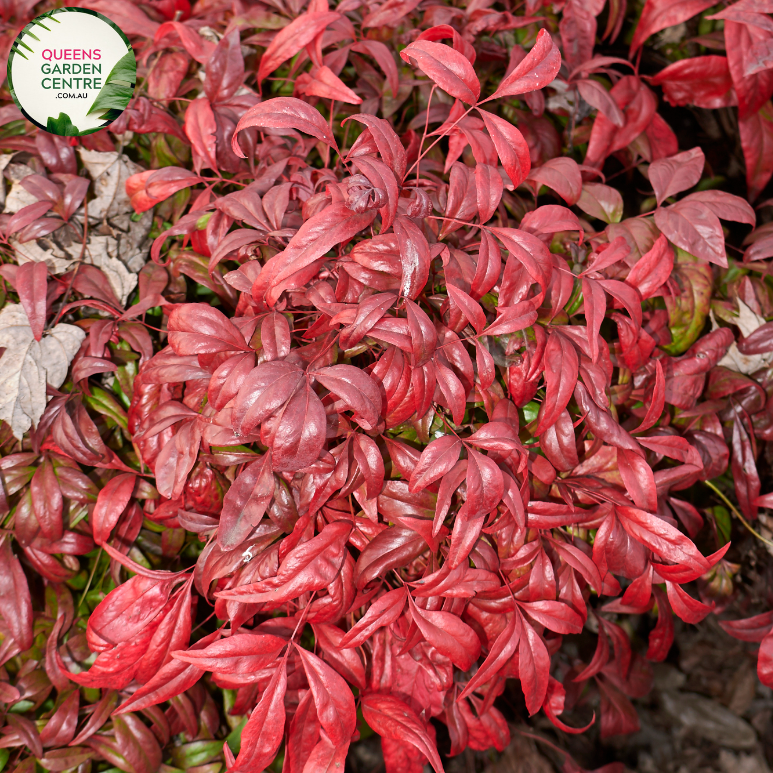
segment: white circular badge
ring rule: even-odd
[[[129,40],[118,26],[101,14],[85,8],[59,8],[37,17],[20,32],[13,44],[8,61],[8,82],[14,101],[28,119],[46,131],[63,136],[78,136],[98,131],[116,119],[127,106],[133,94],[136,78],[136,60]]]

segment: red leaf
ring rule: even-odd
[[[564,634],[581,633],[584,622],[580,615],[564,602],[550,599],[544,599],[539,601],[527,602],[519,602],[519,606],[540,624],[557,633]]]
[[[431,259],[427,240],[423,233],[408,217],[398,216],[394,223],[394,231],[397,238],[402,268],[402,277],[400,291],[401,296],[414,300],[419,296],[424,289],[428,280]]]
[[[37,262],[31,261],[18,266],[15,280],[15,288],[28,319],[36,341],[40,341],[45,327],[46,315],[47,278],[48,272],[44,261]]]
[[[171,582],[136,575],[110,592],[98,605],[89,618],[87,630],[87,637],[92,648],[104,651],[112,645],[131,640],[150,624],[165,606],[171,589]]]
[[[173,652],[172,657],[179,661],[192,665],[199,669],[226,674],[232,674],[245,676],[266,668],[277,661],[280,653],[287,643],[284,639],[270,634],[248,633],[238,633],[210,644],[206,647]]]
[[[425,610],[417,607],[409,595],[408,600],[412,618],[425,640],[463,671],[467,671],[479,656],[481,647],[477,634],[457,616],[449,612]]]
[[[707,109],[717,109],[730,106],[736,102],[727,57],[711,55],[680,60],[669,65],[652,78],[653,85],[661,86],[666,100],[673,106],[693,105]]]
[[[307,381],[292,396],[282,410],[273,429],[271,443],[273,469],[278,471],[297,470],[309,466],[318,459],[325,442],[326,414],[321,401]]]
[[[557,552],[566,563],[579,572],[593,589],[600,593],[602,584],[601,576],[595,563],[580,549],[571,544],[557,541],[551,539],[551,543]]]
[[[475,168],[477,203],[480,222],[485,223],[489,221],[499,205],[504,188],[503,180],[495,166],[483,163],[478,163]]]
[[[627,491],[637,507],[653,512],[658,510],[657,491],[653,471],[641,455],[626,449],[618,449],[618,468]]]
[[[334,137],[328,124],[317,110],[301,100],[290,97],[276,97],[253,106],[241,117],[234,131],[231,147],[234,153],[241,158],[245,157],[238,143],[238,133],[242,130],[250,127],[292,130],[295,129],[311,135],[324,142],[333,148],[337,147]]]
[[[616,511],[625,530],[636,540],[664,559],[696,570],[702,573],[708,569],[708,563],[689,538],[684,535],[672,526],[656,516],[638,509],[630,507],[618,506]]]
[[[407,158],[405,149],[403,145],[391,124],[382,118],[366,114],[355,114],[345,119],[344,123],[349,120],[354,120],[366,125],[373,141],[382,159],[394,172],[398,182],[402,182],[405,175],[407,164]]]
[[[606,311],[606,295],[602,286],[594,279],[582,278],[583,305],[588,331],[588,340],[590,355],[593,362],[597,362],[599,354],[599,333]]]
[[[638,290],[643,300],[653,297],[658,289],[665,284],[672,272],[674,263],[674,255],[673,250],[665,236],[660,234],[650,250],[640,258],[630,271],[625,281],[630,285]]]
[[[434,742],[429,736],[425,727],[413,710],[401,700],[389,694],[374,692],[362,695],[361,704],[364,719],[373,730],[380,735],[402,743],[411,744],[426,756],[436,773],[443,773],[443,766]]]
[[[398,94],[399,84],[399,74],[391,49],[382,42],[375,40],[364,39],[351,45],[351,50],[359,53],[371,55],[385,75],[393,97],[396,98]]]
[[[757,199],[767,184],[773,174],[773,109],[768,101],[759,111],[745,118],[739,119],[739,129],[741,144],[744,156],[749,197],[753,201]]]
[[[320,725],[331,743],[345,754],[356,728],[356,713],[353,693],[342,677],[317,656],[295,645],[296,651],[300,657],[314,700]]]
[[[454,435],[444,435],[430,443],[422,452],[418,462],[411,476],[409,490],[413,492],[423,490],[432,483],[445,475],[456,463],[462,450],[462,441]]]
[[[622,128],[625,124],[625,117],[622,111],[606,88],[596,81],[589,79],[582,79],[575,82],[581,97],[588,103],[602,112],[608,120],[616,126]]]
[[[327,207],[307,220],[294,235],[283,252],[278,253],[267,262],[252,286],[252,295],[256,300],[265,299],[269,306],[274,306],[285,289],[295,289],[299,283],[302,287],[309,278],[317,273],[314,263],[335,246],[347,242],[361,230],[371,224],[377,214],[373,209],[360,214],[353,213],[343,202]]]
[[[537,313],[532,303],[525,301],[505,308],[497,308],[502,313],[489,327],[482,331],[482,335],[490,335],[495,336],[508,334],[531,327],[537,321]]]
[[[557,332],[551,332],[548,338],[544,357],[545,369],[546,395],[539,412],[539,418],[535,434],[540,435],[557,421],[562,411],[566,408],[577,382],[579,362],[576,350],[569,340]]]
[[[449,297],[475,329],[477,333],[481,334],[486,325],[486,319],[485,314],[479,304],[465,292],[452,284],[448,284],[447,289]]]
[[[203,676],[204,671],[195,667],[176,660],[171,660],[149,681],[133,693],[130,698],[118,707],[112,714],[117,715],[131,711],[138,711],[165,701],[184,692],[194,685]],[[195,644],[191,649],[198,648],[203,648],[219,637],[221,631],[215,631]]]
[[[681,201],[676,204],[656,210],[654,217],[656,225],[671,242],[692,255],[725,268],[727,267],[724,234],[718,218],[704,203],[690,201]]]
[[[701,621],[712,611],[712,607],[703,603],[687,594],[679,585],[666,580],[666,587],[669,601],[674,612],[683,620],[688,623],[695,624]]]
[[[349,365],[336,365],[315,371],[311,374],[321,384],[342,400],[355,414],[355,419],[365,430],[371,430],[375,428],[380,418],[382,409],[382,398],[378,386],[372,377],[359,368]]]
[[[773,635],[769,634],[762,640],[758,656],[757,673],[761,682],[768,687],[773,686]]]
[[[668,158],[653,161],[648,170],[649,179],[657,198],[657,204],[661,205],[666,199],[692,187],[698,183],[701,177],[705,163],[705,158],[700,146],[684,152]]]
[[[244,77],[244,60],[241,50],[239,33],[237,29],[233,29],[221,39],[207,63],[206,71],[205,92],[211,102],[226,102],[232,97],[242,84]]]
[[[760,493],[761,483],[751,442],[741,419],[736,417],[733,425],[732,440],[732,457],[731,466],[736,494],[740,508],[744,516],[750,520],[756,519],[758,509],[754,502]]]
[[[662,30],[682,23],[710,7],[714,4],[711,0],[682,0],[676,3],[671,0],[647,0],[636,28],[631,45],[630,52],[631,58],[648,37]]]
[[[342,17],[339,13],[323,11],[303,13],[278,32],[261,57],[257,75],[257,82],[259,87],[266,76],[275,70],[286,61],[290,59],[308,45],[333,22]]]
[[[481,116],[501,162],[513,185],[517,187],[526,179],[531,169],[531,162],[528,145],[521,132],[506,120],[494,114],[477,108]]]
[[[303,593],[327,587],[339,573],[346,554],[346,543],[353,525],[346,521],[336,521],[325,526],[317,536],[292,549],[284,558],[279,567],[275,578],[244,585],[228,590],[217,592],[216,597],[247,603],[264,603],[271,602],[277,606],[290,599],[295,599]]]
[[[503,79],[490,99],[508,96],[514,96],[534,91],[545,87],[555,79],[561,64],[561,55],[550,35],[546,30],[540,29],[535,44],[523,60]]]
[[[197,33],[194,28],[178,21],[170,21],[160,25],[155,33],[154,43],[160,47],[167,45],[181,45],[199,64],[207,64],[215,48],[213,43]],[[146,18],[144,26],[154,23]],[[147,31],[138,34],[146,35]],[[128,35],[132,33],[127,29]],[[96,0],[90,0],[91,4]],[[169,40],[165,40],[168,36]]]
[[[767,56],[759,57],[754,47],[762,45],[763,51],[770,48],[771,31],[752,24],[739,23],[728,18],[724,23],[724,34],[729,68],[738,102],[739,119],[744,120],[757,112],[770,98],[773,91],[773,75],[766,65]]]
[[[362,156],[354,158],[354,164],[375,188],[385,192],[387,199],[385,205],[379,209],[382,221],[382,233],[392,226],[397,212],[400,189],[398,182],[392,169],[383,162],[368,156]],[[410,225],[414,225],[410,220]]]
[[[191,101],[186,109],[184,126],[186,135],[190,141],[194,152],[194,168],[199,175],[204,167],[217,172],[218,168],[216,156],[216,147],[217,123],[210,102],[205,98],[198,98]]]
[[[517,616],[513,614],[509,619],[504,629],[499,633],[486,658],[474,675],[468,682],[461,694],[457,698],[457,702],[465,698],[483,685],[492,680],[511,659],[518,645],[520,633]]]
[[[33,646],[33,624],[31,598],[27,581],[18,558],[12,552],[10,544],[10,538],[7,533],[0,543],[0,614],[14,639],[21,649],[26,650]]]
[[[742,641],[757,642],[761,642],[773,629],[773,612],[767,612],[752,617],[740,620],[724,621],[719,621],[719,625],[730,635]]]
[[[548,687],[550,666],[550,656],[542,639],[533,628],[523,617],[516,608],[519,630],[519,676],[530,716],[536,713],[541,708],[545,701]]]
[[[120,516],[131,500],[137,479],[136,475],[125,473],[112,477],[99,493],[91,518],[94,540],[100,546],[109,539],[111,531],[117,523]]]
[[[583,188],[581,173],[578,165],[573,159],[566,157],[558,157],[550,160],[538,167],[532,169],[528,179],[542,185],[546,185],[560,195],[569,206],[577,203],[581,196]]]
[[[546,714],[554,726],[563,731],[573,734],[579,734],[588,730],[595,723],[595,713],[590,722],[585,727],[579,728],[574,728],[567,725],[558,719],[558,716],[563,713],[564,709],[566,693],[562,684],[552,677],[549,680],[547,698],[543,706]]]
[[[177,355],[193,355],[208,354],[229,351],[249,351],[243,336],[228,318],[223,313],[207,304],[185,304],[174,307],[169,317],[168,327],[169,333],[169,342]]]
[[[480,94],[480,84],[471,63],[465,56],[449,47],[439,43],[419,39],[410,44],[399,53],[404,62],[415,61],[417,66],[448,94],[471,105],[476,104]]]
[[[365,480],[367,499],[371,500],[376,498],[381,492],[383,488],[385,472],[382,453],[375,441],[370,437],[362,433],[356,433],[354,437],[353,450],[354,457]]]
[[[375,600],[369,607],[365,615],[348,631],[340,642],[340,646],[346,648],[360,646],[372,636],[378,629],[391,625],[401,614],[405,606],[408,590],[404,587],[386,593]]]
[[[245,467],[225,494],[218,532],[218,543],[223,549],[228,550],[235,548],[247,538],[254,528],[258,526],[274,495],[274,478],[271,463],[271,454],[267,453]]]
[[[250,715],[241,735],[241,747],[234,766],[230,769],[230,773],[245,773],[264,770],[273,760],[282,741],[285,723],[285,695],[287,688],[286,658],[279,662],[269,683],[263,692],[257,705]]]

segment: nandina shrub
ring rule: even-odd
[[[27,771],[116,768],[132,773],[174,768],[309,771],[342,769],[351,742],[366,732],[380,735],[387,771],[442,770],[438,731],[445,756],[507,745],[510,731],[499,700],[509,679],[519,681],[525,717],[542,711],[560,731],[614,735],[638,728],[633,699],[647,694],[652,662],[666,659],[674,637],[674,615],[691,624],[729,606],[735,565],[725,559],[729,533],[712,497],[721,497],[747,525],[767,503],[755,462],[771,435],[771,293],[766,274],[769,237],[747,200],[716,190],[701,147],[683,149],[658,111],[657,87],[671,104],[716,108],[738,103],[752,201],[773,171],[763,138],[750,156],[749,128],[767,109],[743,74],[732,61],[683,71],[679,61],[649,80],[637,73],[636,55],[653,34],[705,11],[709,3],[647,1],[637,24],[627,25],[622,4],[509,7],[316,2],[228,7],[159,2],[134,5],[88,0],[133,36],[141,80],[131,107],[106,131],[72,141],[38,132],[9,103],[0,140],[11,185],[1,223],[7,302],[0,314],[6,396],[0,399],[4,528],[0,545],[0,691],[4,764]],[[758,674],[770,686],[773,616],[722,623],[738,638],[762,642]],[[44,6],[8,8],[7,41]],[[740,263],[728,258],[721,219],[734,223],[729,245],[749,244]],[[610,47],[623,28],[632,36],[631,64]],[[631,645],[631,615],[646,621]]]

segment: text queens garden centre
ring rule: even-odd
[[[101,14],[88,9],[67,7],[50,11],[36,18],[26,26],[14,41],[8,61],[8,80],[14,100],[27,118],[44,130],[64,136],[77,136],[97,131],[115,120],[126,107],[133,94],[136,80],[136,63],[133,51],[127,37],[115,24]]]
[[[101,49],[46,49],[42,51],[41,56],[45,61],[41,67],[41,71],[44,76],[54,76],[42,78],[41,85],[44,89],[62,90],[67,89],[101,89],[103,85],[101,56]]]

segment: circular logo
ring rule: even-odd
[[[136,78],[136,60],[128,39],[118,26],[101,14],[85,8],[58,8],[45,13],[26,25],[13,43],[7,65],[9,87],[14,100],[26,118],[44,130],[62,136],[80,136],[95,132],[110,124],[123,112],[133,94]]]

